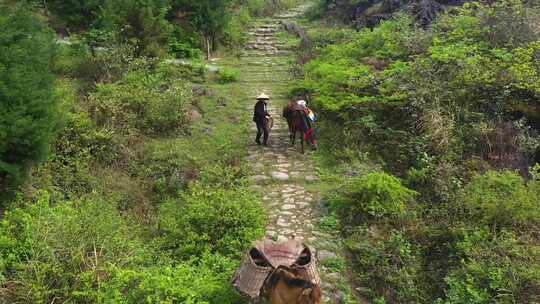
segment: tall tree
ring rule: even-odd
[[[7,188],[20,182],[30,165],[45,158],[56,124],[56,103],[53,97],[54,85],[54,77],[51,71],[51,65],[54,47],[53,37],[45,25],[23,4],[12,5],[0,0],[0,67],[0,193],[4,193]]]
[[[167,43],[167,39],[172,27],[165,17],[170,7],[170,2],[167,0],[107,0],[102,9],[99,20],[96,25],[102,29],[118,33],[118,38],[134,43],[137,47],[137,54],[156,57],[165,52],[163,48]]]
[[[209,58],[213,49],[215,49],[217,38],[220,32],[225,26],[229,20],[228,8],[232,1],[233,0],[201,0],[197,1],[185,0],[176,0],[174,4],[176,10],[177,9],[187,11],[190,16],[191,23],[203,36],[205,40],[206,52],[207,59]]]
[[[51,12],[56,17],[55,20],[70,30],[79,30],[88,28],[97,18],[103,5],[105,4],[105,0],[83,0],[85,1],[77,0],[40,0],[42,6],[43,5],[46,10]]]

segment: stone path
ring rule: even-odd
[[[251,31],[251,39],[239,64],[242,74],[240,80],[248,95],[253,97],[246,101],[247,110],[251,112],[257,95],[262,91],[271,96],[269,111],[274,119],[274,125],[270,134],[269,147],[259,147],[254,142],[249,145],[248,161],[252,164],[255,175],[251,177],[257,182],[257,187],[263,194],[263,200],[268,212],[268,223],[266,229],[266,238],[281,240],[292,237],[303,239],[316,250],[318,262],[337,258],[336,254],[339,250],[337,233],[324,232],[317,228],[320,217],[317,194],[309,189],[309,184],[319,181],[309,157],[309,149],[306,144],[306,155],[299,154],[299,144],[295,147],[290,146],[287,125],[281,117],[281,110],[286,101],[287,85],[290,80],[289,63],[292,57],[279,41],[276,34],[281,30],[280,21],[293,19],[301,14],[307,6],[303,6],[268,20]],[[323,303],[345,303],[337,285],[342,279],[339,273],[320,266],[323,294]],[[253,124],[251,129],[255,135],[256,128]]]

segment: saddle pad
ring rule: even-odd
[[[255,246],[261,253],[271,265],[273,268],[277,268],[280,266],[284,266],[291,267],[298,259],[304,248],[305,248],[301,242],[297,240],[292,239],[285,242],[275,242],[270,240],[266,240],[260,241],[255,243]]]

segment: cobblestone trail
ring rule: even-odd
[[[292,55],[278,42],[277,33],[281,30],[280,23],[284,20],[293,19],[302,14],[307,6],[302,6],[285,14],[269,19],[263,24],[251,30],[251,39],[240,62],[242,75],[240,81],[245,85],[246,93],[254,97],[245,104],[248,111],[253,111],[256,96],[262,91],[270,95],[269,110],[274,119],[274,125],[270,134],[269,147],[259,147],[254,143],[249,145],[248,161],[253,164],[255,174],[252,178],[257,182],[257,187],[264,195],[263,200],[268,212],[268,223],[266,229],[266,238],[281,240],[291,237],[301,238],[315,250],[319,265],[323,262],[328,259],[336,258],[339,251],[336,234],[324,232],[317,228],[320,217],[317,194],[309,190],[309,184],[319,181],[308,155],[299,154],[299,143],[294,147],[290,146],[287,124],[281,117],[281,110],[286,101],[287,85],[290,80],[288,68]],[[337,286],[340,279],[340,274],[319,266],[323,283],[323,303],[342,303],[342,295]],[[252,124],[253,140],[256,128]],[[306,151],[309,155],[309,149],[306,145]]]

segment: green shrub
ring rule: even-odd
[[[322,266],[334,272],[338,272],[343,273],[346,269],[346,261],[341,257],[329,257],[320,262],[321,266]]]
[[[339,220],[335,214],[330,214],[321,218],[318,224],[319,227],[324,231],[331,232],[339,230],[340,226]]]
[[[316,29],[309,30],[308,34],[310,39],[312,43],[318,47],[324,47],[329,45],[348,42],[354,39],[357,34],[353,29],[347,28],[336,28],[332,27],[327,29],[322,30],[318,28]]]
[[[175,140],[177,141],[155,142],[149,144],[145,150],[142,169],[144,170],[143,174],[152,179],[155,191],[160,194],[170,195],[174,195],[185,189],[189,182],[198,178],[201,165],[197,160],[197,158],[189,148],[191,146],[183,140]]]
[[[138,269],[118,269],[111,281],[105,287],[104,298],[113,303],[213,303],[234,304],[245,303],[243,299],[231,288],[230,279],[237,264],[229,259],[216,255],[205,255],[200,261],[182,263],[172,266],[153,267]]]
[[[180,26],[175,26],[169,37],[168,43],[170,51],[174,54],[176,58],[197,59],[201,59],[203,54],[202,54],[200,42],[201,38],[196,32],[191,31],[187,31]]]
[[[505,227],[528,226],[540,223],[540,185],[538,181],[531,181],[527,183],[516,173],[509,171],[498,172],[490,171],[482,175],[476,176],[463,190],[460,195],[460,199],[473,217],[473,222],[493,226],[497,228]]]
[[[333,159],[331,172],[338,175],[342,167],[348,176],[344,185],[329,194],[329,200],[339,216],[342,232],[347,238],[351,269],[360,286],[367,286],[368,301],[380,303],[538,303],[538,235],[540,199],[537,179],[526,180],[515,173],[504,171],[475,175],[493,168],[510,169],[525,175],[538,156],[538,107],[533,105],[539,96],[538,35],[532,16],[539,16],[538,6],[529,1],[504,0],[488,4],[472,2],[444,13],[428,28],[416,27],[409,16],[395,16],[372,29],[364,28],[357,32],[313,33],[319,26],[309,33],[313,40],[313,58],[304,66],[294,91],[310,98],[311,104],[324,119],[320,121],[322,154]],[[371,161],[394,175],[406,178],[406,187],[419,191],[419,195],[403,186],[398,179],[377,173],[362,176],[355,163],[370,161],[365,155],[372,157]],[[346,7],[372,7],[371,14],[391,1],[325,1],[346,13]],[[407,217],[413,197],[417,203],[414,217]]]
[[[410,204],[417,193],[403,186],[399,179],[385,173],[375,172],[359,177],[355,177],[348,180],[337,192],[332,195],[331,202],[338,210],[342,218],[349,224],[361,223],[366,220],[389,220],[399,218],[405,215]]]
[[[187,125],[186,106],[190,102],[191,93],[186,83],[179,81],[169,83],[166,79],[162,79],[159,74],[151,74],[148,70],[144,70],[128,72],[118,83],[101,83],[97,85],[96,91],[91,94],[89,99],[91,110],[94,114],[94,119],[99,126],[106,127],[118,133],[126,135],[144,135],[169,134]]]
[[[93,24],[96,21],[100,7],[107,1],[103,0],[91,0],[82,2],[73,0],[52,0],[46,2],[46,8],[52,12],[52,17],[53,25],[58,28],[66,27],[72,30],[78,30],[87,28]]]
[[[5,2],[0,2],[0,9],[0,62],[0,193],[5,194],[7,189],[20,184],[32,164],[44,160],[48,154],[48,146],[54,135],[59,119],[56,100],[54,98],[54,77],[51,70],[54,49],[53,42],[53,36],[44,23],[32,13],[29,7],[23,4],[10,5]]]
[[[527,236],[521,235],[508,231],[503,231],[495,236],[487,229],[481,228],[463,232],[460,240],[456,245],[456,267],[453,268],[445,279],[448,286],[444,303],[452,304],[457,303],[533,303],[540,301],[540,266],[538,262],[540,258],[540,246]]]
[[[82,67],[89,62],[91,54],[89,47],[76,35],[71,35],[66,43],[57,44],[54,60],[54,71],[56,74],[74,77],[80,77],[84,75],[78,73]]]
[[[93,89],[93,84],[97,82],[113,82],[119,79],[131,68],[136,56],[136,47],[131,41],[118,41],[117,32],[97,29],[92,29],[79,34],[69,35],[68,42],[59,44],[57,53],[55,57],[54,68],[56,73],[74,78],[82,81],[84,85],[88,86],[87,90]]]
[[[216,76],[216,81],[221,84],[225,84],[238,81],[240,75],[240,71],[238,69],[232,68],[220,68]]]
[[[165,18],[169,8],[169,4],[164,1],[132,0],[119,0],[117,1],[106,1],[102,6],[98,23],[100,28],[117,33],[119,40],[124,41],[129,41],[136,46],[136,54],[151,57],[165,57],[167,50],[167,41],[173,26]]]
[[[293,7],[300,2],[297,0],[274,0],[270,1],[260,0],[246,0],[246,5],[249,10],[251,15],[260,17],[263,16],[270,16],[282,10]]]
[[[35,202],[21,202],[21,207],[6,212],[0,224],[0,259],[4,264],[3,275],[8,282],[18,282],[1,291],[0,296],[12,303],[49,303],[55,300],[82,302],[99,302],[97,295],[102,280],[110,275],[115,267],[139,267],[148,258],[146,247],[138,238],[133,226],[129,227],[116,210],[114,205],[94,196],[76,201],[51,202],[48,193],[41,193]]]
[[[149,142],[144,152],[142,175],[146,176],[153,180],[156,192],[162,195],[174,195],[181,191],[185,190],[190,181],[199,180],[206,185],[211,185],[221,188],[227,188],[242,184],[243,179],[247,174],[247,169],[242,166],[233,165],[238,163],[243,152],[241,143],[242,137],[230,138],[232,130],[222,129],[216,131],[210,136],[204,133],[192,137],[169,140],[158,140]]]
[[[232,287],[229,281],[239,261],[222,256],[215,252],[238,253],[238,243],[245,247],[249,233],[262,233],[262,219],[256,217],[257,227],[247,224],[249,218],[241,218],[248,214],[249,204],[260,206],[246,194],[239,194],[247,200],[239,206],[229,208],[225,206],[232,201],[233,197],[227,197],[219,211],[212,212],[212,208],[191,208],[187,216],[175,219],[183,222],[178,227],[192,227],[186,235],[166,234],[170,239],[183,244],[197,242],[190,232],[199,224],[210,233],[214,233],[218,239],[217,243],[205,244],[203,250],[213,245],[216,251],[212,254],[186,255],[186,259],[172,261],[151,249],[139,236],[137,226],[130,224],[120,216],[114,205],[93,196],[76,201],[51,201],[47,193],[40,193],[36,202],[19,201],[20,207],[7,212],[0,224],[0,284],[4,285],[0,292],[0,298],[10,303],[48,303],[59,300],[76,303],[168,303],[172,302],[187,303],[244,303]],[[215,223],[208,227],[202,223],[209,209]],[[172,221],[182,210],[173,210],[174,214],[166,214],[164,219]],[[230,220],[217,218],[231,213]]]
[[[169,45],[170,51],[174,54],[176,58],[189,58],[187,59],[195,58],[197,59],[202,58],[202,51],[199,49],[194,48],[190,45],[188,43],[176,41],[177,40],[171,40],[170,42],[169,40]]]
[[[251,242],[263,234],[265,216],[257,197],[245,188],[225,189],[206,187],[196,183],[190,186],[190,191],[182,196],[181,200],[169,199],[160,208],[160,228],[163,240],[162,245],[164,250],[170,251],[172,255],[186,257],[199,256],[206,252],[213,252],[228,256],[237,256],[248,247]]]
[[[426,290],[425,287],[430,282],[425,282],[422,276],[422,270],[421,259],[413,246],[401,232],[393,230],[389,232],[386,238],[370,238],[368,233],[357,232],[346,240],[346,245],[351,254],[351,261],[355,278],[361,285],[370,287],[367,295],[373,300],[382,297],[388,303],[424,303],[424,299]]]
[[[196,60],[194,61],[180,61],[180,62],[165,60],[157,64],[156,71],[162,79],[166,79],[187,80],[198,83],[206,81],[206,69],[204,65],[200,62]]]
[[[44,187],[48,186],[61,191],[65,195],[71,197],[92,192],[98,183],[97,178],[91,168],[93,164],[100,163],[109,164],[118,158],[119,146],[113,139],[113,133],[103,128],[98,128],[84,109],[78,103],[74,83],[66,80],[58,80],[56,86],[55,99],[60,103],[60,109],[64,115],[64,122],[56,139],[51,145],[52,152],[49,161],[38,167],[35,181],[40,180],[40,186]]]

